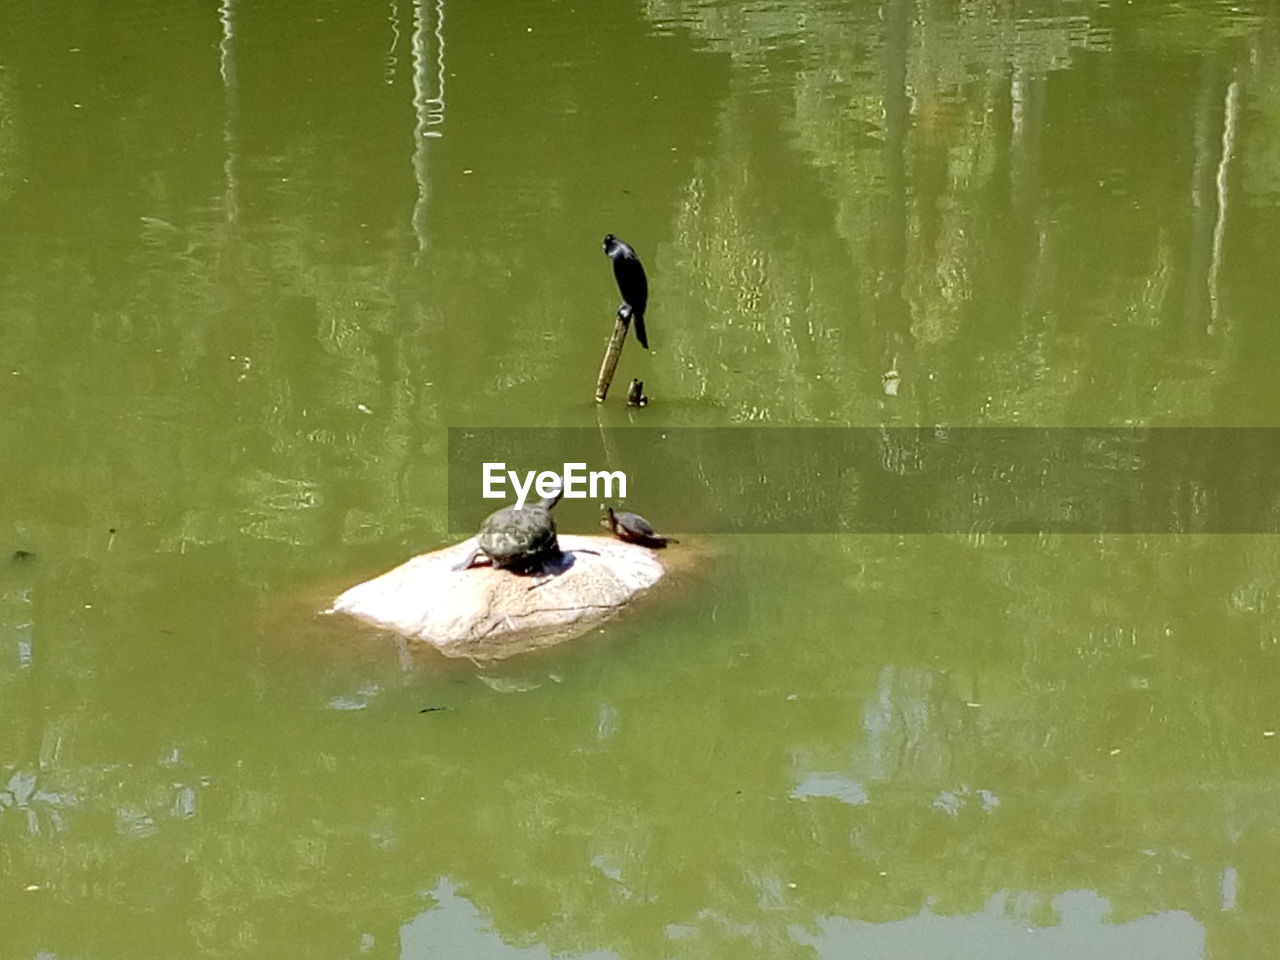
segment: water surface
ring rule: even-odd
[[[447,428],[683,426],[1274,427],[1278,417],[1280,124],[1277,24],[1267,3],[667,2],[165,4],[127,0],[108,5],[11,3],[0,17],[0,452],[0,954],[22,958],[263,957],[1262,957],[1276,937],[1277,542],[1258,535],[815,534],[695,537],[711,559],[583,643],[500,665],[451,664],[315,614],[340,589],[448,540]],[[595,373],[617,300],[599,239],[612,231],[636,246],[649,272],[651,353],[627,347],[619,377],[641,377],[654,403],[642,411],[592,401]],[[728,454],[700,462],[699,484],[725,479],[743,516],[768,504]],[[683,478],[631,498],[660,528]],[[594,504],[565,502],[561,529],[594,530]]]

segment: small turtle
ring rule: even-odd
[[[645,518],[635,513],[615,511],[607,506],[606,516],[601,519],[601,526],[608,528],[617,537],[626,542],[657,548],[665,547],[669,543],[679,542],[673,538],[659,535]]]
[[[545,498],[535,504],[522,507],[508,506],[493,513],[483,521],[477,539],[478,545],[463,563],[454,568],[460,570],[469,569],[482,554],[493,567],[521,573],[533,572],[561,556],[555,523],[550,511],[561,498],[562,489],[553,496]]]

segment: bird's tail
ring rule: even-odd
[[[635,333],[637,339],[641,346],[648,350],[647,334],[645,327],[643,314],[635,313],[633,317]]]

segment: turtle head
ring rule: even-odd
[[[543,509],[550,510],[559,502],[563,495],[563,484],[561,484],[552,495],[542,498],[537,505]]]
[[[605,236],[603,242],[604,252],[611,257],[618,244],[616,236],[610,233]]]

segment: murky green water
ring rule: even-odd
[[[314,615],[337,590],[446,541],[448,426],[682,425],[1269,426],[1279,423],[1280,28],[1266,3],[669,3],[122,3],[8,5],[0,17],[0,745],[0,956],[20,958],[284,957],[1167,958],[1267,956],[1277,935],[1278,541],[1264,536],[739,536],[700,542],[715,559],[586,642],[496,667],[401,656],[389,640]],[[611,230],[636,246],[651,277],[650,354],[628,347],[619,376],[645,379],[651,407],[592,403],[595,372],[617,299],[599,238]],[[592,504],[565,503],[561,530],[592,529]]]

